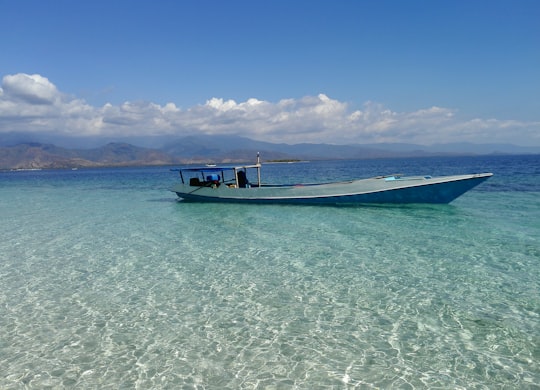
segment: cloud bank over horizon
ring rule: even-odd
[[[206,135],[237,135],[268,142],[299,143],[326,143],[337,144],[397,142],[424,144],[459,142],[486,143],[509,143],[526,146],[540,145],[540,122],[536,122],[491,118],[462,118],[456,109],[434,106],[410,112],[395,112],[383,104],[369,101],[364,103],[361,109],[355,109],[348,103],[333,99],[322,93],[316,96],[306,96],[297,99],[289,98],[273,102],[251,98],[243,102],[214,97],[199,105],[184,109],[178,107],[172,102],[162,105],[150,102],[126,102],[119,105],[105,104],[100,107],[90,105],[82,99],[61,92],[52,82],[42,75],[18,73],[4,76],[0,90],[0,133],[19,132],[43,133],[77,137],[101,137],[121,139],[127,137]]]

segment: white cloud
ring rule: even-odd
[[[101,107],[94,107],[82,100],[62,94],[48,79],[39,75],[16,74],[4,76],[0,90],[0,133],[14,131],[53,132],[67,135],[120,137],[146,135],[227,134],[241,135],[256,139],[273,142],[298,143],[302,142],[343,144],[348,143],[401,142],[427,144],[442,142],[506,142],[528,145],[540,145],[540,122],[523,122],[515,120],[481,119],[461,119],[456,110],[442,107],[421,108],[411,112],[397,112],[379,103],[365,102],[361,109],[353,109],[348,103],[339,101],[322,94],[294,99],[284,99],[275,103],[251,98],[244,102],[212,97],[206,103],[182,110],[173,103],[162,105],[145,102],[126,102],[120,105],[105,104]]]
[[[22,74],[18,74],[14,75],[8,75],[3,78],[2,88],[6,96],[16,101],[19,100],[33,104],[53,104],[60,96],[60,95],[56,87],[46,78],[36,74],[32,75]]]

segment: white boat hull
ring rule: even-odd
[[[399,204],[412,203],[449,203],[464,193],[491,177],[490,173],[437,177],[381,177],[326,184],[288,185],[281,186],[265,185],[248,188],[231,188],[226,185],[212,186],[192,186],[183,183],[175,185],[172,189],[181,199],[189,201],[210,202],[264,203],[281,204],[342,204],[387,203]]]

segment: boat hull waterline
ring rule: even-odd
[[[230,187],[225,185],[213,186],[193,186],[183,183],[175,185],[172,189],[182,200],[201,202],[263,203],[276,204],[345,204],[380,203],[401,204],[420,203],[443,204],[449,203],[455,199],[491,177],[492,173],[481,173],[438,177],[422,176],[403,177],[397,176],[380,177],[324,184],[286,185],[262,185],[245,188]]]

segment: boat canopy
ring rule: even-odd
[[[197,182],[200,183],[195,185],[205,186],[209,183],[219,184],[219,182],[223,183],[232,181],[236,187],[244,188],[247,186],[251,186],[246,177],[246,173],[248,169],[257,169],[257,183],[252,186],[261,187],[261,177],[260,173],[261,163],[251,165],[233,166],[210,166],[190,167],[170,169],[179,173],[182,183],[185,183],[184,178],[184,173],[188,173],[188,177],[194,174],[201,174],[203,181]],[[225,177],[225,172],[232,172],[232,178],[228,180]],[[192,181],[190,179],[190,183],[197,183]],[[221,172],[221,175],[216,174]]]
[[[172,171],[195,172],[214,172],[229,171],[238,170],[246,168],[256,168],[261,166],[259,165],[247,165],[245,166],[216,166],[208,167],[206,166],[202,167],[198,167],[180,168],[172,169]]]

